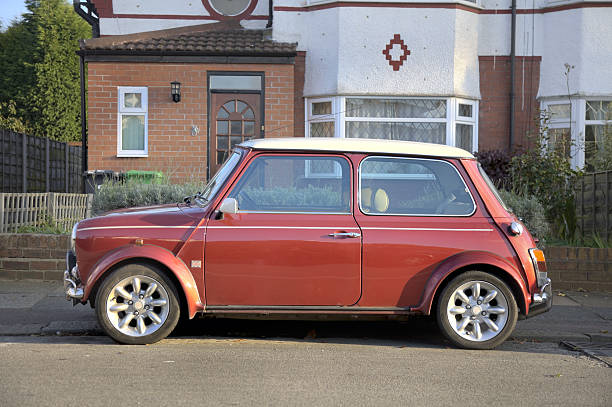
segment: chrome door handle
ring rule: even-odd
[[[360,233],[352,232],[335,232],[337,233],[332,233],[328,234],[328,236],[333,237],[339,237],[356,238],[361,237],[361,234]]]

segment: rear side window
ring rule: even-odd
[[[228,196],[238,200],[238,208],[240,212],[289,213],[350,213],[350,167],[348,162],[345,158],[330,156],[258,156],[250,164],[237,185]]]
[[[368,157],[361,162],[359,173],[360,178],[359,205],[363,213],[377,215],[441,216],[469,216],[475,212],[475,203],[466,185],[455,167],[450,163],[442,160],[392,157]]]

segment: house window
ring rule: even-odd
[[[251,0],[209,0],[212,7],[220,14],[224,16],[234,16],[238,15],[242,13],[247,9],[251,2]]]
[[[582,168],[589,172],[598,170],[606,160],[612,148],[612,99],[576,99],[572,98],[571,102],[566,99],[543,101],[542,108],[546,113],[547,123],[544,124],[547,129],[548,141],[548,148],[553,148],[562,151],[571,161],[573,168]]]
[[[146,87],[118,87],[118,138],[117,157],[146,157],[148,154],[148,112],[148,92]]]
[[[600,170],[604,162],[610,160],[610,154],[612,154],[612,101],[598,100],[585,100],[585,122],[584,141],[585,169],[588,171],[595,171]]]
[[[337,137],[403,140],[425,142],[458,146],[471,152],[477,149],[476,121],[477,115],[477,105],[475,101],[451,98],[397,98],[375,97],[334,97],[307,100],[307,134],[311,137]]]

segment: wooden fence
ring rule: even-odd
[[[50,192],[81,193],[83,187],[81,153],[81,146],[72,146],[67,143],[0,129],[0,192],[12,193],[43,192]]]
[[[598,236],[606,241],[612,240],[612,171],[605,171],[586,174],[580,178],[577,185],[576,200],[576,209],[578,221],[578,225],[583,235],[588,236]]]
[[[37,227],[49,223],[68,232],[74,223],[87,217],[91,216],[91,210],[92,194],[52,193],[0,193],[0,233],[16,232],[22,227]]]

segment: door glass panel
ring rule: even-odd
[[[241,101],[237,101],[237,111],[241,113],[243,113],[243,112],[248,106],[247,104]]]
[[[223,106],[228,112],[232,113],[236,111],[235,108],[235,101],[232,100],[224,104]]]
[[[261,90],[262,77],[258,75],[245,76],[235,75],[226,75],[220,76],[212,75],[210,78],[210,89],[225,90]]]
[[[365,213],[373,214],[425,216],[470,216],[475,209],[474,202],[463,180],[453,165],[445,161],[439,160],[397,158],[388,157],[371,157],[364,160],[360,166],[360,208]]]
[[[229,132],[229,122],[227,121],[217,121],[217,133],[220,134],[228,134]]]
[[[246,121],[244,123],[244,134],[247,135],[253,135],[254,133],[254,127],[255,123],[254,122]]]
[[[240,136],[232,136],[230,137],[231,143],[231,148],[233,149],[235,146],[243,141],[243,138]]]
[[[242,133],[242,125],[241,127],[242,122],[240,121],[231,121],[230,124],[231,135],[241,135]]]
[[[239,183],[229,195],[238,200],[239,211],[288,212],[319,212],[350,213],[350,173],[349,166],[346,160],[338,157],[297,157],[285,156],[283,157],[258,157],[252,161]],[[308,170],[313,167],[322,167],[328,169],[337,169],[337,175],[333,177],[325,176],[320,176]]]
[[[227,136],[218,136],[217,139],[217,148],[221,150],[227,150],[229,147],[229,140]]]
[[[218,113],[217,116],[218,119],[225,119],[229,118],[229,113],[223,108],[221,108]]]
[[[227,157],[229,153],[228,151],[217,151],[217,164],[221,164],[224,162]]]
[[[243,118],[248,119],[254,119],[255,117],[252,109],[249,108],[249,109],[243,112]]]

